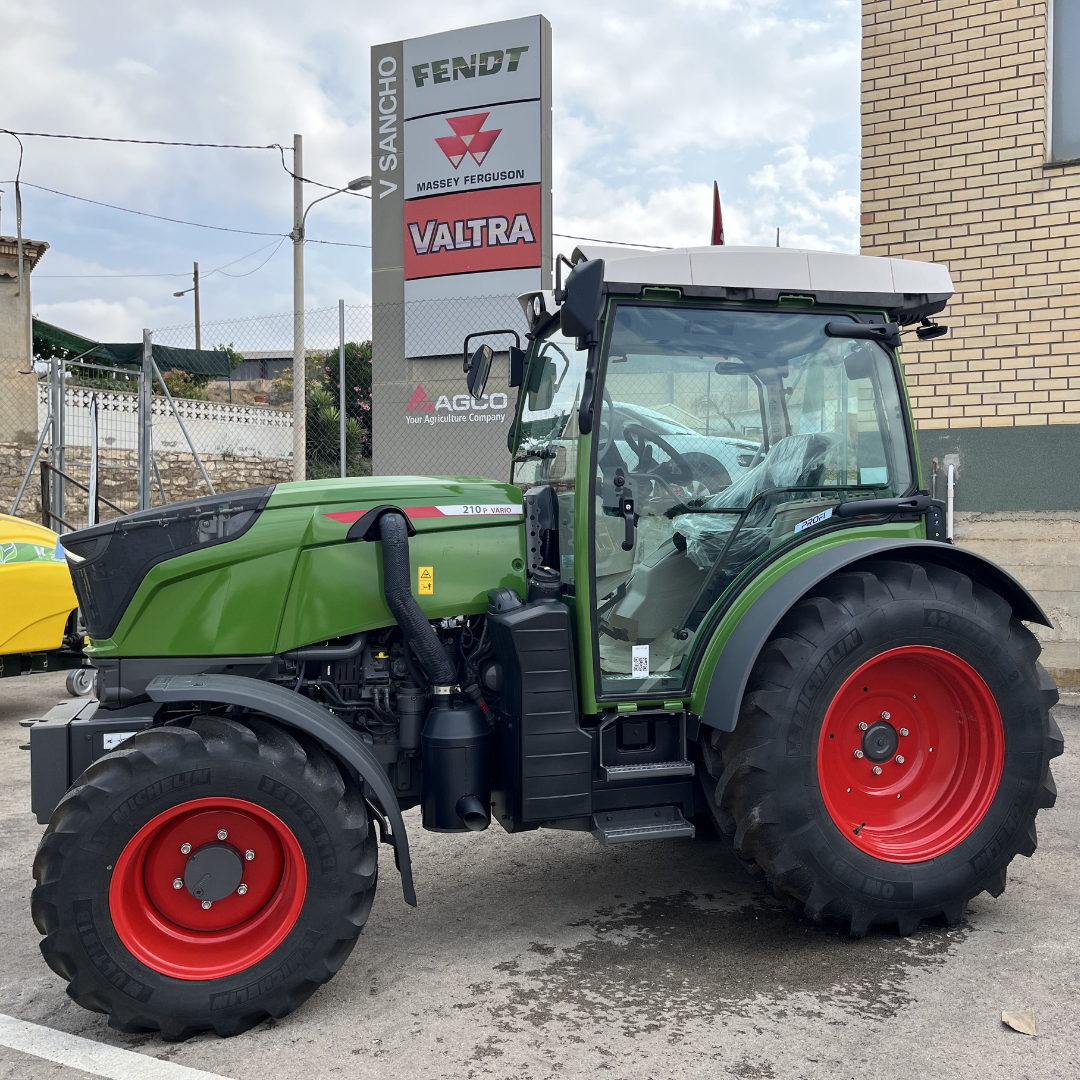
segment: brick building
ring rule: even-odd
[[[958,293],[942,317],[950,336],[905,344],[904,355],[925,477],[929,483],[933,460],[958,455],[956,539],[1004,563],[1034,591],[1056,625],[1044,635],[1044,660],[1062,686],[1080,687],[1080,65],[1080,0],[864,0],[862,103],[862,252],[943,262],[950,268]]]

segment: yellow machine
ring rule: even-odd
[[[82,673],[81,640],[77,635],[74,616],[78,605],[57,533],[41,525],[0,513],[0,676],[18,675],[34,671],[73,669],[68,688],[70,693],[87,693],[90,688],[89,676]]]

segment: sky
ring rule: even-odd
[[[546,0],[542,7],[516,0],[475,0],[469,4],[408,0],[385,3],[276,0],[150,4],[142,0],[5,0],[0,7],[0,70],[5,71],[0,127],[23,131],[175,141],[291,145],[293,132],[303,133],[306,176],[336,186],[369,172],[369,46],[461,26],[543,13],[553,25],[554,232],[605,240],[671,246],[709,243],[713,180],[720,184],[728,244],[774,244],[778,227],[783,245],[845,251],[858,250],[859,46],[859,0],[624,0],[616,4]],[[27,137],[23,141],[23,196],[23,234],[52,245],[31,281],[35,315],[98,340],[136,340],[142,332],[191,322],[192,299],[171,294],[190,285],[191,262],[200,262],[203,323],[289,311],[292,304],[291,218],[292,188],[277,151],[144,146]],[[367,247],[307,244],[305,307],[367,303],[370,293],[370,254]],[[349,246],[370,243],[370,201],[343,193],[312,209],[307,237]],[[0,135],[0,232],[15,232],[14,188],[20,148],[10,135]],[[241,231],[227,232],[162,222],[53,194],[42,188],[164,216]],[[576,243],[556,236],[555,249],[569,254]]]

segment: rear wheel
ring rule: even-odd
[[[376,841],[360,791],[317,744],[295,736],[264,720],[196,716],[185,726],[166,726],[139,733],[118,750],[96,761],[59,804],[35,858],[32,908],[46,961],[69,983],[68,994],[85,1007],[110,1014],[110,1024],[124,1031],[160,1030],[165,1039],[181,1039],[204,1030],[233,1035],[268,1017],[287,1015],[336,972],[351,951],[369,912],[376,884]]]
[[[777,894],[801,903],[811,917],[838,916],[859,936],[876,923],[897,925],[905,935],[931,916],[958,922],[969,899],[984,890],[998,896],[1005,887],[1007,865],[1017,853],[1032,856],[1036,845],[1035,815],[1056,799],[1048,761],[1062,751],[1062,738],[1048,710],[1058,700],[1054,683],[1038,663],[1039,644],[1001,597],[949,568],[906,562],[873,562],[830,578],[792,608],[764,648],[751,674],[735,733],[711,732],[703,748],[715,821],[733,837],[738,855],[763,871]]]

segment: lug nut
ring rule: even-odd
[[[204,900],[201,904],[202,910],[208,910],[212,907],[212,902]]]
[[[888,720],[891,718],[891,714],[887,711],[882,711],[881,716],[882,720]]]
[[[904,737],[909,736],[909,729],[905,727],[901,727],[899,730],[899,734]]]
[[[192,845],[189,843],[182,844],[180,849],[181,853],[186,855],[190,853],[192,849]]]
[[[853,752],[856,759],[861,759],[864,757],[864,753],[861,749],[857,749]]]
[[[872,770],[875,775],[879,775],[883,772],[880,766],[875,765]]]
[[[177,877],[173,881],[173,888],[178,890],[183,887],[184,883],[182,878]]]
[[[248,890],[248,884],[242,884],[238,886],[237,891],[239,895],[245,895]]]
[[[254,860],[255,856],[254,850],[250,849],[245,851],[245,860],[250,861]]]
[[[217,839],[223,841],[227,838],[228,834],[227,830],[223,829],[219,829],[217,833]]]
[[[895,758],[896,764],[903,764],[905,760],[904,756],[898,754]]]
[[[858,725],[859,729],[865,731],[869,725],[865,722],[860,722]]]

